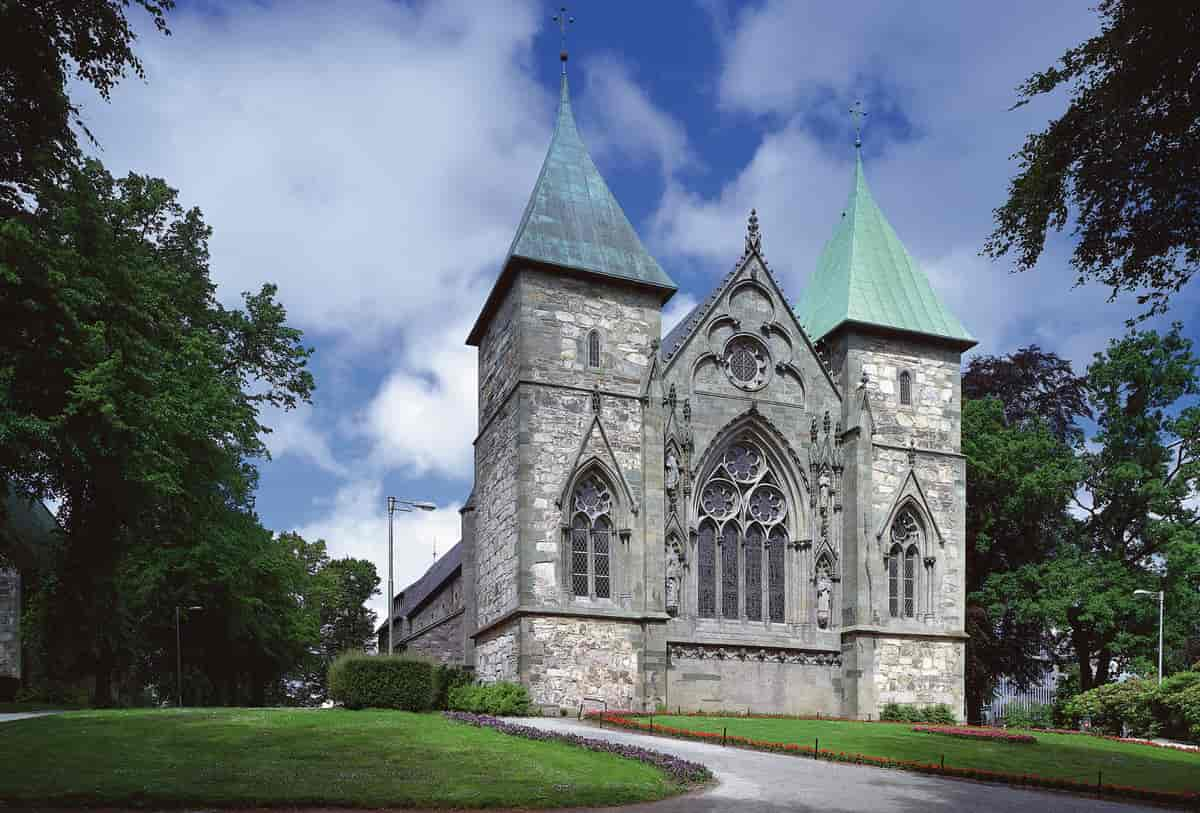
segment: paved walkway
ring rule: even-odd
[[[58,711],[41,711],[39,712],[0,713],[0,723],[24,719],[52,715],[62,713]]]
[[[957,811],[1013,812],[1047,811],[1132,813],[1160,808],[992,784],[942,778],[901,771],[835,763],[607,729],[567,719],[537,718],[513,721],[540,728],[647,747],[708,765],[720,783],[710,790],[656,803],[619,808],[622,813],[700,813],[707,811],[726,811],[774,813],[785,811],[819,811],[823,813],[849,813],[859,811],[895,811],[899,813],[935,813]]]

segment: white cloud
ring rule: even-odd
[[[587,81],[587,100],[589,107],[597,111],[595,126],[588,131],[594,134],[588,141],[591,151],[598,155],[611,150],[635,161],[652,161],[658,164],[666,176],[695,162],[695,157],[682,124],[658,108],[635,80],[628,66],[611,54],[587,60],[584,68]]]
[[[348,470],[335,459],[328,436],[313,423],[313,408],[308,405],[302,405],[289,412],[273,408],[266,411],[260,416],[260,421],[273,429],[266,437],[266,444],[274,460],[291,454],[315,465],[322,470],[340,476],[347,476]]]
[[[698,300],[690,294],[679,292],[667,304],[661,314],[661,332],[664,337],[685,317],[697,306]]]
[[[353,556],[374,562],[381,579],[381,593],[366,605],[377,612],[381,621],[387,617],[387,526],[386,495],[382,484],[378,479],[352,481],[340,489],[330,501],[328,516],[296,530],[308,540],[324,539],[331,557]],[[432,562],[435,546],[440,557],[460,539],[460,503],[450,503],[430,512],[395,513],[393,530],[394,584],[397,592],[421,576]]]
[[[482,4],[463,2],[398,3],[368,0],[350,5],[276,0],[221,10],[184,8],[172,16],[173,37],[144,33],[138,43],[149,81],[122,82],[107,105],[81,87],[72,90],[84,103],[84,117],[99,139],[110,170],[157,173],[181,190],[184,202],[200,206],[213,228],[211,268],[225,300],[266,280],[276,281],[294,323],[366,343],[399,328],[407,340],[440,323],[447,309],[475,310],[498,269],[542,157],[554,101],[532,77],[525,59],[541,16],[535,3]]]

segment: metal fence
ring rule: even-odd
[[[1047,668],[1040,681],[1032,685],[1027,690],[1019,690],[1011,679],[1005,676],[1000,678],[994,698],[984,709],[984,721],[988,723],[997,723],[1002,720],[1009,709],[1027,711],[1035,705],[1048,705],[1053,703],[1060,676],[1056,670]]]

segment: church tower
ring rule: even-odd
[[[641,708],[657,691],[651,684],[663,679],[654,665],[665,653],[665,639],[646,631],[648,625],[664,626],[661,590],[647,590],[647,573],[662,569],[663,485],[662,434],[643,392],[659,346],[661,309],[677,287],[646,250],[589,155],[572,114],[564,52],[557,121],[546,157],[498,279],[466,342],[478,348],[478,426],[470,533],[464,533],[468,636],[474,640],[472,664],[480,680],[518,680],[528,686],[536,705],[549,709],[578,706],[584,697],[602,697],[614,708]]]
[[[960,355],[977,343],[945,306],[881,212],[867,184],[858,140],[851,195],[796,311],[802,323],[827,360],[846,393],[842,405],[845,503],[855,509],[843,512],[845,554],[842,589],[844,712],[848,717],[875,714],[886,703],[946,703],[960,718],[964,715],[965,509],[965,461],[961,453]]]

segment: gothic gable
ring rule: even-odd
[[[926,542],[935,540],[940,545],[945,545],[945,539],[934,517],[934,513],[929,504],[914,467],[910,461],[909,471],[895,494],[890,507],[875,534],[877,542],[886,547],[887,542],[885,536],[898,515],[906,509],[910,509],[917,515],[928,530],[925,536]],[[932,550],[922,550],[922,556],[933,556]]]

